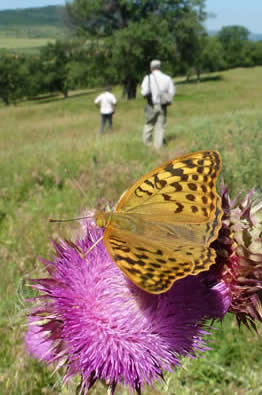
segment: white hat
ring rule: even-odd
[[[161,65],[161,61],[156,59],[154,61],[153,59],[150,63],[150,67],[153,69],[160,69]]]

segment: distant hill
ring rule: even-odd
[[[14,25],[33,26],[37,25],[46,26],[63,26],[63,22],[64,6],[48,6],[46,7],[21,9],[0,11],[0,27]]]
[[[46,7],[21,9],[0,11],[0,36],[10,37],[33,38],[59,38],[63,36],[65,32],[64,23],[64,6],[48,6]]]
[[[262,41],[262,34],[260,34],[250,33],[249,39],[253,41]]]

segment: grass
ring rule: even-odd
[[[56,40],[49,38],[22,38],[8,37],[4,38],[0,36],[0,50],[3,49],[14,52],[21,53],[25,53],[29,54],[30,53],[34,54],[35,53],[39,53],[40,48],[46,45],[50,42],[52,43]]]
[[[62,27],[46,25],[42,26],[38,25],[33,26],[29,24],[30,25],[2,25],[0,20],[0,39],[6,38],[27,39],[41,39],[39,38],[46,39],[60,39],[64,38],[66,34],[66,30]],[[0,16],[1,18],[1,11]]]
[[[0,38],[0,48],[3,49],[20,49],[44,46],[45,45],[49,42],[54,40],[42,38]]]
[[[1,339],[0,358],[0,394],[72,394],[75,383],[63,388],[61,382],[62,372],[52,376],[50,371],[28,357],[24,351],[23,340],[25,305],[24,299],[32,294],[24,285],[28,278],[40,276],[42,271],[38,256],[48,257],[51,252],[50,238],[68,237],[77,224],[48,224],[48,217],[75,217],[84,210],[103,204],[104,198],[115,203],[123,191],[140,176],[162,162],[179,154],[201,149],[216,149],[221,152],[223,160],[223,175],[233,197],[238,191],[248,191],[252,186],[262,187],[262,115],[261,111],[262,101],[261,90],[258,82],[262,77],[262,67],[250,69],[238,69],[208,76],[199,84],[194,82],[187,84],[182,80],[177,80],[177,95],[174,103],[169,109],[167,136],[168,145],[157,153],[142,144],[141,139],[144,100],[139,97],[135,102],[120,101],[121,92],[118,87],[113,91],[120,100],[114,120],[114,131],[112,135],[106,134],[101,138],[98,134],[100,119],[98,111],[93,102],[100,90],[75,92],[66,100],[56,96],[36,100],[9,107],[0,106],[1,127],[0,132],[0,167],[1,171],[0,204],[1,309],[0,328]],[[262,354],[260,338],[243,329],[239,332],[234,320],[229,315],[222,326],[211,336],[213,351],[207,352],[200,359],[183,361],[183,367],[174,374],[168,374],[164,385],[158,383],[154,391],[148,389],[144,394],[250,394],[262,394]],[[92,394],[105,394],[105,389],[99,385]],[[80,183],[83,195],[76,183]]]

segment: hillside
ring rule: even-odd
[[[19,9],[13,10],[8,10],[0,11],[0,25],[1,27],[13,25],[22,26],[20,25],[27,26],[59,26],[59,27],[63,26],[63,22],[64,8],[63,6],[46,6],[48,7],[34,8]]]
[[[0,11],[0,36],[5,37],[34,38],[59,38],[65,34],[64,21],[64,6],[46,6],[48,7],[8,10]]]

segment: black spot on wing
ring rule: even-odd
[[[167,182],[168,181],[162,180],[161,181],[156,173],[154,176],[154,181],[155,187],[159,190],[163,189],[166,186]]]
[[[184,173],[183,169],[181,168],[174,168],[172,163],[170,163],[163,169],[167,172],[169,172],[172,176],[176,176],[181,177]]]
[[[142,188],[141,186],[138,186],[135,190],[134,192],[137,197],[140,198],[144,196],[144,194],[148,194],[146,195],[151,196],[153,195],[153,192],[150,191]]]
[[[163,193],[162,195],[165,201],[169,201],[172,200],[171,196],[167,194]]]
[[[175,192],[179,192],[183,190],[181,189],[183,189],[181,184],[178,182],[174,182],[170,184],[171,186],[175,188]]]
[[[185,159],[187,160],[183,160],[183,164],[188,168],[195,168],[196,166],[196,164],[192,162],[194,161],[191,159]]]
[[[190,190],[195,191],[197,190],[197,184],[193,183],[188,183],[188,186]]]
[[[153,188],[154,188],[154,184],[149,180],[147,179],[143,182],[146,184],[152,187]]]
[[[186,197],[187,200],[194,201],[196,198],[196,196],[192,194],[187,194]]]
[[[175,211],[174,209],[174,213],[177,214],[182,212],[184,208],[184,207],[181,203],[177,202],[176,201],[177,207]]]

